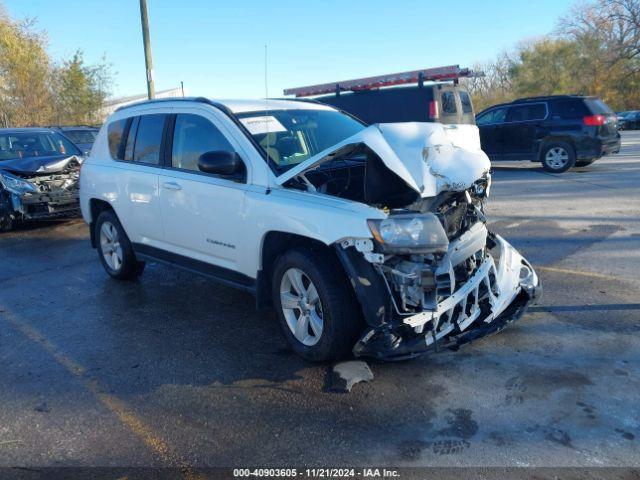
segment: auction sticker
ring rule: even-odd
[[[275,132],[287,132],[286,128],[273,116],[260,116],[256,117],[250,117],[240,118],[240,121],[252,135],[263,134]]]

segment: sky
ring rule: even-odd
[[[175,88],[183,81],[187,94],[217,98],[250,98],[279,97],[285,88],[454,64],[466,67],[491,59],[502,50],[511,48],[520,41],[548,34],[554,29],[558,18],[569,10],[573,0],[440,0],[296,0],[148,0],[148,8],[156,90]],[[86,62],[94,63],[105,57],[114,74],[113,97],[146,93],[146,80],[138,0],[0,0],[13,18],[35,18],[37,27],[48,31],[49,51],[55,60],[66,60],[79,48],[83,50]],[[265,44],[267,48],[267,86],[265,90]]]

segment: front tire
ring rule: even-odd
[[[0,232],[6,232],[11,231],[13,227],[14,221],[12,213],[11,199],[9,193],[3,190],[0,190]]]
[[[565,172],[574,166],[576,161],[576,157],[575,152],[572,146],[566,142],[558,141],[546,144],[541,153],[541,161],[543,169],[551,173],[561,173]]]
[[[115,213],[107,210],[100,213],[94,227],[97,244],[98,255],[101,263],[106,272],[112,277],[118,280],[133,280],[140,276],[144,269],[144,262],[139,262],[136,257],[130,242]]]
[[[9,213],[5,215],[0,215],[0,232],[8,232],[12,230],[13,226],[13,220]]]
[[[362,314],[351,287],[339,263],[329,252],[304,249],[297,249],[286,252],[276,261],[272,282],[273,301],[284,335],[294,352],[308,361],[321,362],[337,360],[349,354],[362,329]]]

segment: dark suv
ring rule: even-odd
[[[480,132],[482,148],[492,160],[523,160],[540,161],[545,170],[556,173],[564,172],[574,166],[587,166],[603,155],[620,152],[620,135],[617,130],[616,115],[603,101],[596,97],[569,95],[549,96],[525,98],[488,108],[477,115],[476,122]]]

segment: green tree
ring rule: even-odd
[[[89,124],[100,123],[99,111],[107,95],[110,79],[108,67],[105,62],[95,65],[85,65],[82,51],[78,50],[71,59],[53,70],[53,88],[55,101],[54,108],[54,119],[57,124]]]
[[[511,72],[513,89],[512,93],[518,96],[528,96],[570,93],[581,93],[582,87],[577,81],[576,72],[580,65],[579,53],[576,43],[565,39],[542,38],[543,39],[523,45],[519,48],[516,61],[512,63]]]
[[[105,61],[92,65],[85,64],[81,50],[77,51],[72,58],[56,65],[47,52],[47,39],[46,32],[36,29],[33,20],[16,21],[10,18],[0,3],[0,126],[38,126],[56,124],[88,124],[100,122],[99,111],[106,96],[111,82],[111,73]]]
[[[46,37],[44,33],[34,30],[32,21],[15,22],[9,17],[0,4],[0,109],[4,118],[0,119],[3,124],[15,126],[46,124],[51,118],[52,108],[52,93],[50,89],[50,62],[46,49]]]

